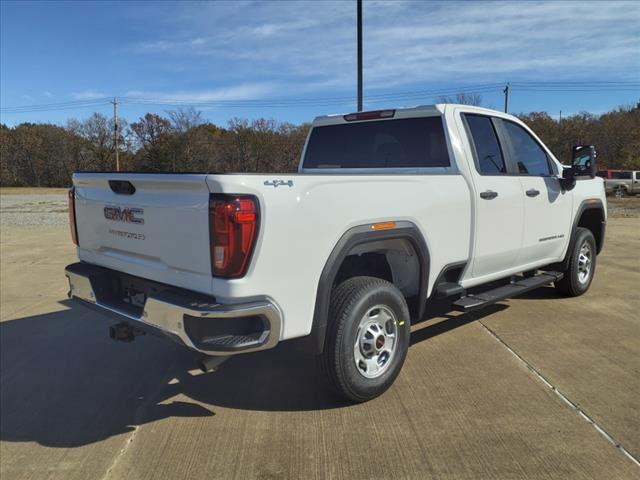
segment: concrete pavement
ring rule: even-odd
[[[284,345],[273,351],[232,358],[215,374],[195,375],[191,356],[168,342],[147,336],[131,344],[113,343],[107,336],[108,319],[65,300],[67,286],[61,269],[74,258],[66,227],[3,227],[1,240],[0,407],[0,473],[2,479],[169,478],[469,478],[529,479],[540,478],[619,479],[640,478],[640,468],[542,381],[541,375],[637,459],[640,455],[640,319],[639,218],[611,219],[606,244],[591,292],[579,299],[561,299],[550,288],[498,305],[474,315],[451,315],[440,312],[413,327],[412,344],[404,369],[393,388],[383,396],[363,405],[347,405],[326,391],[314,359],[291,351]]]

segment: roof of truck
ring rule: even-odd
[[[507,114],[490,109],[475,106],[460,104],[434,104],[432,105],[422,105],[410,107],[389,108],[352,113],[342,113],[319,116],[314,119],[312,126],[338,124],[356,120],[365,120],[418,117],[425,115],[439,115],[444,113],[445,109],[460,107],[468,111],[500,116],[506,116]],[[383,114],[379,117],[367,117],[365,116],[378,113]],[[365,118],[360,119],[354,117],[362,114]],[[355,118],[350,119],[345,118],[351,116]]]

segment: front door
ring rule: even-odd
[[[508,155],[510,155],[512,165],[517,171],[522,191],[521,195],[524,201],[524,230],[522,246],[517,262],[518,266],[555,261],[562,255],[570,229],[572,203],[571,192],[561,190],[559,178],[553,163],[542,146],[538,142],[525,128],[511,121],[503,120],[504,132],[506,139]]]

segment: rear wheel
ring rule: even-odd
[[[351,401],[362,402],[374,398],[388,389],[397,377],[404,362],[409,345],[410,329],[409,311],[402,293],[391,283],[378,278],[361,276],[351,278],[338,285],[333,291],[330,309],[329,327],[323,355],[323,364],[331,384],[338,393]]]
[[[627,193],[625,189],[621,187],[618,187],[614,192],[614,196],[617,198],[622,198],[627,195],[625,194]]]
[[[584,294],[589,288],[594,276],[596,264],[596,246],[595,239],[591,231],[585,228],[579,227],[576,233],[576,239],[572,251],[566,254],[570,256],[567,270],[564,271],[564,276],[562,280],[556,283],[556,288],[565,295],[573,297]]]

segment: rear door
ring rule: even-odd
[[[571,226],[572,192],[562,190],[558,176],[553,163],[542,145],[522,125],[506,120],[502,120],[505,149],[510,160],[512,168],[516,172],[521,185],[521,193],[524,203],[524,231],[521,251],[517,261],[518,265],[527,265],[559,259],[562,255]]]
[[[472,272],[474,278],[482,277],[508,270],[515,265],[520,251],[523,231],[523,213],[524,205],[521,185],[517,176],[509,175],[506,159],[498,139],[496,128],[496,119],[486,115],[470,114],[462,114],[474,159],[474,165],[471,169],[476,209],[476,230]]]
[[[204,174],[138,174],[80,173],[73,176],[79,246],[78,251],[80,260],[121,271],[137,276],[206,293],[211,293],[211,277],[209,245],[209,224],[208,215],[209,193]]]

